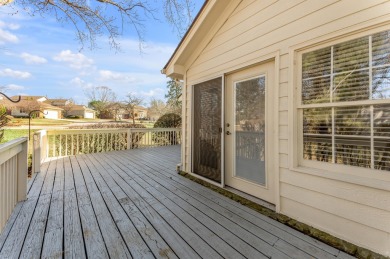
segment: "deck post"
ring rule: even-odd
[[[42,130],[38,132],[36,132],[33,136],[33,151],[32,172],[36,173],[40,172],[40,168],[42,161],[48,157],[48,147],[47,134],[46,130]]]
[[[27,193],[28,167],[27,162],[28,164],[28,141],[27,139],[21,144],[22,146],[22,150],[21,152],[17,154],[17,200],[18,202],[26,199]]]

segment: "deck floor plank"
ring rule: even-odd
[[[182,221],[182,223],[186,225],[196,233],[207,243],[217,251],[221,256],[225,257],[231,256],[237,258],[243,258],[242,254],[241,254],[231,246],[226,243],[223,239],[206,227],[191,214],[186,211],[170,200],[165,194],[154,188],[154,186],[149,184],[144,181],[134,173],[132,174],[127,174],[131,177],[137,182],[137,185],[133,185],[136,191],[146,190],[146,192],[142,192],[143,196],[150,198],[153,202],[161,204],[154,206],[160,206],[162,211],[163,210],[172,217],[174,215]],[[125,173],[132,172],[126,167],[122,168]],[[176,220],[175,216],[172,220]]]
[[[133,190],[130,186],[130,182],[123,181],[119,176],[115,169],[120,170],[111,163],[107,163],[103,165],[107,173],[101,176],[105,178],[108,183],[110,176],[114,182],[120,186],[120,190],[126,194],[126,198],[121,200],[122,205],[124,206],[128,204],[133,211],[131,216],[141,220],[144,216],[154,229],[163,237],[165,241],[179,258],[201,258],[189,244],[183,240],[179,234],[156,212],[157,211],[143,201],[136,195]],[[139,224],[143,224],[142,220]]]
[[[79,164],[86,183],[87,188],[90,195],[93,208],[96,215],[97,220],[102,230],[101,232],[109,254],[111,258],[132,258],[131,254],[117,227],[103,198],[101,193],[98,188],[87,164],[85,160],[85,156],[77,156],[76,158]]]
[[[75,188],[74,178],[72,166],[69,157],[65,157],[67,158],[63,158],[63,163],[65,175],[64,184],[64,249],[63,253],[66,258],[79,258],[81,259],[86,258],[86,252],[84,244],[83,231],[81,226],[81,222],[78,205],[77,196]]]
[[[39,258],[41,254],[42,245],[45,237],[45,231],[48,218],[49,210],[52,196],[52,192],[54,184],[56,172],[56,165],[57,160],[52,160],[47,171],[45,179],[38,200],[26,237],[20,257],[25,258],[31,257],[32,258]]]
[[[70,157],[73,172],[79,211],[80,215],[81,223],[86,251],[89,258],[108,258],[108,252],[103,238],[101,232],[92,204],[91,199],[89,194],[82,174],[81,169],[75,157]]]
[[[119,178],[118,180],[128,183],[127,187],[128,193],[129,198],[133,200],[141,210],[141,211],[148,210],[154,214],[154,218],[159,218],[159,217],[173,228],[175,232],[179,234],[181,238],[195,250],[201,257],[206,258],[222,258],[212,247],[203,240],[194,232],[186,225],[175,215],[171,212],[157,200],[150,195],[141,187],[130,177],[115,163],[111,163],[114,167],[114,171],[116,168],[116,173]],[[162,220],[158,220],[158,224],[161,224]],[[170,231],[169,235],[172,235],[174,232]]]
[[[353,258],[347,254],[307,236],[254,211],[207,188],[178,175],[175,171],[177,165],[180,161],[180,146],[167,146],[165,147],[110,152],[57,158],[52,158],[43,164],[40,173],[35,174],[28,184],[28,200],[18,203],[0,236],[0,258],[180,258]]]
[[[138,258],[142,257],[145,258],[177,258],[173,252],[165,242],[145,219],[140,220],[140,211],[134,212],[133,207],[127,205],[122,207],[119,201],[126,201],[128,196],[118,190],[120,187],[111,181],[110,183],[106,182],[100,174],[104,173],[105,169],[99,164],[101,163],[90,156],[87,158],[92,163],[88,163],[91,169],[92,174],[115,221],[118,225],[118,227],[133,257]],[[113,192],[118,192],[116,197]],[[110,161],[104,161],[104,163],[108,163]],[[128,210],[129,214],[126,214],[127,208]]]
[[[176,194],[175,202],[180,202],[180,199],[184,199],[198,209],[203,209],[203,212],[215,219],[219,219],[214,224],[214,226],[222,223],[223,226],[227,226],[244,239],[252,246],[258,249],[267,256],[272,256],[280,258],[286,258],[288,254],[284,254],[272,246],[278,241],[278,237],[271,234],[273,232],[267,232],[243,218],[238,217],[229,211],[225,210],[217,204],[211,203],[207,201],[203,204],[188,195],[175,186],[170,186],[164,178],[154,179],[153,178],[155,172],[142,165],[138,167],[135,161],[131,160],[131,167],[128,167],[129,172],[132,166],[143,172],[139,175],[149,181],[155,180],[155,184],[160,184],[162,185]],[[185,208],[188,210],[188,204]],[[116,159],[121,156],[116,156]],[[226,218],[222,215],[228,216]],[[170,196],[174,198],[175,196]]]
[[[237,203],[225,197],[222,197],[216,193],[200,185],[193,185],[191,181],[182,177],[172,174],[172,167],[168,169],[164,170],[165,165],[165,159],[162,163],[159,156],[144,157],[144,160],[136,159],[136,156],[132,156],[129,161],[140,164],[144,168],[158,169],[158,177],[164,175],[168,177],[173,178],[179,183],[178,187],[182,185],[182,190],[186,193],[198,199],[200,195],[209,200],[204,202],[210,204],[210,200],[214,201],[239,216],[248,219],[250,222],[255,224],[276,235],[291,245],[300,249],[313,256],[323,258],[333,258],[333,256],[337,256],[340,251],[323,243],[307,236],[284,225],[258,213],[246,207],[241,206]],[[147,164],[141,162],[143,161],[148,161]],[[287,250],[285,251],[288,252],[287,246],[285,246]]]
[[[64,168],[63,159],[58,159],[56,162],[56,171],[49,212],[42,250],[41,258],[62,258],[63,249],[64,213]]]

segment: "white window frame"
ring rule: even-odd
[[[334,46],[334,45],[363,37],[367,37],[379,32],[389,30],[388,26],[383,26],[357,33],[344,36],[340,36],[332,40],[327,40],[327,42],[315,43],[311,46],[296,46],[290,49],[290,53],[294,58],[291,63],[293,74],[291,78],[295,86],[289,91],[293,99],[291,107],[294,109],[290,113],[290,125],[293,125],[293,131],[290,132],[291,143],[292,147],[289,149],[293,151],[290,161],[290,170],[299,171],[305,173],[343,180],[349,182],[365,182],[365,179],[374,179],[382,181],[384,180],[383,185],[387,185],[390,180],[390,172],[383,170],[379,170],[368,168],[310,160],[303,159],[303,108],[317,108],[355,106],[366,106],[382,104],[390,104],[390,99],[376,100],[371,100],[371,92],[369,100],[360,101],[314,104],[302,104],[302,58],[303,54],[324,48]],[[370,89],[372,83],[371,76],[372,68],[371,61],[369,65],[370,79]],[[352,180],[348,177],[352,176],[358,177]],[[372,134],[367,138],[373,140]],[[378,182],[376,182],[373,186],[378,186]],[[370,50],[370,62],[372,53]],[[332,144],[332,150],[336,147]],[[390,189],[388,186],[383,189]],[[371,49],[371,40],[369,46]],[[331,133],[334,134],[334,128]],[[334,122],[331,126],[334,127]]]

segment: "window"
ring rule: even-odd
[[[302,134],[300,141],[302,145],[300,157],[304,160],[321,161],[327,163],[341,164],[374,169],[390,171],[390,31],[385,31],[302,54],[302,75],[301,80],[302,84],[298,109],[301,118]]]

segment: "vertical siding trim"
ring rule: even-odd
[[[184,76],[183,84],[182,89],[183,89],[182,96],[182,134],[181,139],[182,137],[181,146],[181,162],[182,170],[186,171],[186,147],[188,143],[187,144],[186,138],[187,134],[186,130],[187,116],[187,71],[186,69]]]
[[[274,117],[273,125],[274,133],[273,135],[275,143],[274,148],[274,159],[273,168],[275,175],[274,179],[275,191],[275,209],[277,213],[280,213],[280,176],[279,145],[280,140],[279,137],[279,126],[280,122],[279,113],[279,99],[280,77],[279,79],[280,73],[280,51],[275,52],[274,65],[274,85],[273,89],[274,93],[273,92],[274,103],[273,112],[272,116]]]

